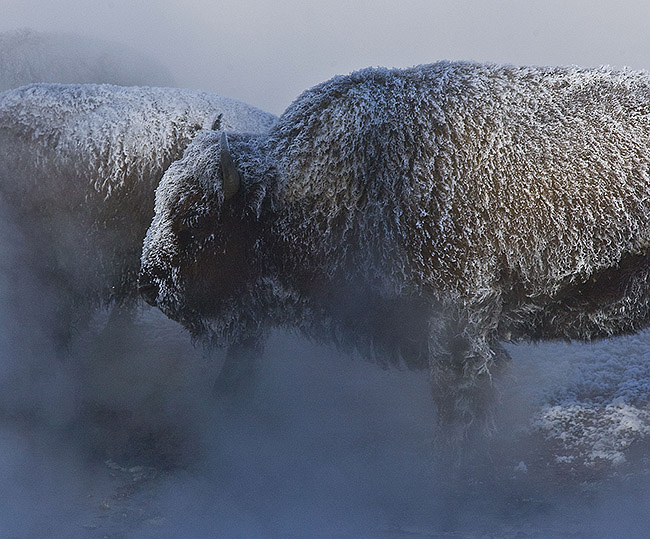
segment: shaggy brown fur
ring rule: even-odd
[[[156,216],[148,233],[143,254],[143,276],[156,284],[158,306],[199,333],[207,329],[220,339],[238,340],[248,331],[275,324],[295,325],[318,337],[331,333],[338,341],[351,343],[382,362],[430,367],[436,398],[444,418],[466,424],[488,414],[492,376],[508,356],[498,342],[523,339],[594,339],[633,331],[648,324],[649,300],[647,247],[650,241],[650,76],[643,72],[553,67],[541,68],[455,62],[444,62],[402,70],[370,69],[332,79],[304,93],[286,111],[268,137],[229,137],[233,160],[245,179],[239,195],[224,202],[217,136],[199,137],[166,173],[157,192]],[[186,291],[197,287],[195,276],[227,271],[234,263],[227,243],[236,229],[245,242],[235,264],[249,266],[237,287],[215,280],[205,281],[201,301]],[[247,211],[254,191],[266,194],[259,213]],[[195,216],[201,216],[201,233],[193,235]],[[180,245],[179,231],[193,239]],[[208,264],[200,273],[189,269]]]

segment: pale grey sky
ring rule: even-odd
[[[445,59],[468,59],[515,63],[631,66],[635,68],[650,68],[650,34],[648,27],[650,4],[645,0],[623,0],[617,3],[596,0],[403,0],[331,0],[314,2],[309,0],[187,0],[106,0],[99,2],[84,0],[0,0],[0,31],[26,27],[42,30],[70,31],[131,45],[155,56],[174,73],[180,85],[209,90],[240,99],[278,114],[303,90],[338,73],[344,73],[370,65],[405,66]]]

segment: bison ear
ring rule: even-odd
[[[239,190],[241,182],[239,171],[236,168],[229,150],[226,133],[222,131],[221,135],[220,144],[221,148],[220,153],[223,182],[224,199],[228,200],[234,196]]]
[[[266,195],[266,188],[263,184],[257,183],[252,186],[248,195],[247,199],[246,210],[254,215],[258,221],[260,217],[262,204],[264,199]]]

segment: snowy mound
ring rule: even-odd
[[[635,449],[648,440],[650,433],[650,330],[638,334],[589,344],[571,344],[549,343],[514,348],[515,369],[539,371],[529,381],[537,387],[522,389],[535,401],[527,433],[540,442],[536,446],[544,466],[579,477],[615,472],[635,459]],[[518,356],[523,358],[518,366]]]
[[[125,85],[174,86],[174,80],[167,70],[152,59],[139,52],[124,46],[92,38],[62,33],[42,33],[29,30],[0,33],[0,91],[36,82],[85,83],[107,83]]]

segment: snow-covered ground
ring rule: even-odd
[[[588,345],[550,343],[509,346],[513,359],[508,373],[500,382],[502,395],[493,438],[481,439],[457,468],[438,458],[444,445],[436,429],[426,373],[385,370],[284,333],[275,334],[267,347],[256,387],[237,402],[214,399],[211,386],[223,358],[192,346],[182,329],[153,310],[145,310],[133,325],[105,325],[106,317],[98,317],[92,332],[79,339],[67,361],[33,355],[20,366],[4,356],[0,382],[4,412],[0,417],[0,479],[5,500],[0,507],[0,537],[132,538],[275,537],[643,537],[650,520],[648,464],[648,368],[644,362],[650,351],[650,333]],[[21,392],[11,389],[20,380]]]
[[[517,354],[522,356],[522,366],[535,362],[545,366],[553,377],[562,372],[562,377],[540,392],[538,409],[533,413],[532,430],[543,438],[553,456],[549,466],[557,466],[577,475],[584,473],[611,474],[626,470],[639,455],[639,448],[646,447],[650,430],[650,335],[647,331],[637,335],[590,344],[547,344],[535,347],[522,347],[515,349]]]

